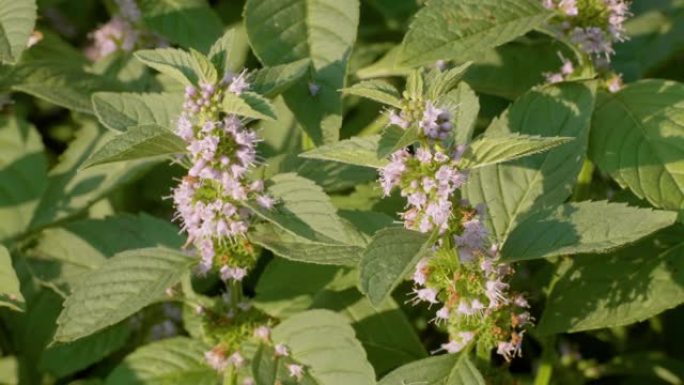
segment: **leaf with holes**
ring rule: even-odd
[[[108,260],[95,271],[76,284],[71,295],[65,300],[64,309],[57,320],[58,329],[54,337],[55,341],[66,342],[86,336],[124,319],[146,306],[163,298],[166,290],[180,281],[181,276],[189,270],[195,259],[183,253],[163,248],[145,248],[120,253]]]

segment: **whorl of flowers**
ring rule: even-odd
[[[97,60],[118,51],[130,52],[139,48],[165,46],[166,42],[159,37],[149,32],[142,26],[141,19],[141,12],[134,0],[114,0],[118,11],[110,20],[89,35],[92,40],[92,45],[86,49],[86,55],[93,60]]]
[[[408,202],[406,211],[401,214],[406,228],[426,233],[436,229],[442,232],[446,231],[452,210],[451,195],[466,181],[466,174],[458,169],[457,163],[464,148],[460,147],[453,151],[447,151],[441,144],[447,139],[452,128],[450,113],[446,109],[436,107],[430,100],[421,105],[415,105],[414,109],[406,108],[401,111],[389,111],[390,123],[405,129],[412,125],[418,125],[425,144],[412,153],[403,148],[390,156],[390,163],[380,171],[380,181],[385,195],[388,196],[393,188],[398,187]]]
[[[205,273],[217,266],[224,280],[242,280],[254,262],[255,252],[245,236],[252,219],[252,212],[243,204],[249,200],[254,200],[264,208],[270,209],[274,202],[264,191],[263,180],[248,178],[248,172],[257,162],[256,144],[259,140],[255,132],[249,129],[240,118],[234,115],[225,115],[219,110],[224,93],[229,92],[238,94],[248,87],[244,72],[238,76],[228,76],[217,84],[203,84],[198,87],[190,86],[186,88],[183,111],[177,122],[176,133],[187,142],[189,169],[188,174],[173,191],[173,199],[177,212],[176,218],[181,221],[183,230],[188,234],[188,243],[193,244],[202,257],[199,267],[200,273]]]
[[[413,278],[415,285],[411,301],[415,304],[425,302],[437,308],[434,320],[437,325],[445,325],[450,337],[440,350],[455,353],[463,350],[477,341],[482,347],[495,348],[507,361],[519,354],[525,327],[531,323],[530,314],[524,309],[528,306],[523,295],[510,293],[508,281],[514,270],[499,260],[496,248],[491,246],[483,221],[486,209],[483,205],[475,209],[458,197],[458,190],[467,179],[467,173],[458,166],[466,147],[451,144],[448,139],[454,126],[448,111],[435,106],[434,102],[404,101],[402,110],[389,112],[390,123],[405,129],[417,126],[421,132],[419,144],[410,150],[402,149],[390,155],[390,163],[380,170],[380,183],[386,196],[396,187],[407,201],[406,211],[400,214],[406,228],[424,233],[431,233],[436,241],[431,252],[418,263]]]
[[[459,225],[451,237],[441,239],[431,255],[422,259],[417,265],[413,277],[415,286],[414,293],[416,299],[437,306],[434,323],[445,326],[451,337],[447,343],[442,344],[441,350],[451,353],[458,353],[476,339],[480,345],[496,348],[498,353],[508,360],[520,355],[522,339],[526,326],[531,325],[532,318],[526,310],[528,304],[522,295],[510,291],[508,282],[514,271],[510,266],[500,261],[496,246],[489,244],[487,231],[482,222],[484,211],[483,207],[471,208],[463,201],[457,222]]]
[[[627,40],[624,23],[630,15],[628,2],[621,0],[543,0],[543,4],[546,8],[558,10],[558,16],[553,19],[550,26],[560,35],[575,45],[591,59],[600,71],[606,71],[609,67],[611,57],[615,52],[613,47],[615,43]],[[573,63],[562,57],[563,66],[560,72],[545,74],[548,82],[553,83],[565,80],[574,72]],[[606,86],[612,92],[618,91],[622,84],[619,75],[610,75],[606,81]]]

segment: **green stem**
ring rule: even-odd
[[[238,374],[233,365],[229,365],[224,374],[223,385],[237,385]]]
[[[541,360],[535,378],[533,385],[550,385],[552,377],[555,359],[555,337],[549,337],[549,338],[541,340],[543,349]]]

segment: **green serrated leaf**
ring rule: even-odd
[[[272,338],[275,343],[282,343],[290,348],[292,358],[305,365],[308,373],[321,385],[375,385],[375,374],[373,368],[366,359],[366,355],[361,344],[355,337],[355,332],[344,317],[327,310],[311,310],[289,318],[274,328],[272,332]]]
[[[190,48],[190,53],[194,61],[196,73],[198,74],[200,79],[202,83],[209,84],[216,84],[219,78],[217,71],[214,65],[205,55],[194,49]]]
[[[524,135],[515,133],[513,134],[498,136],[484,136],[476,140],[469,146],[468,150],[462,159],[462,167],[468,169],[473,169],[499,163],[507,162],[513,160],[549,150],[560,145],[570,142],[575,139],[570,137],[543,137],[535,135]]]
[[[684,245],[680,243],[675,246],[662,246],[656,237],[620,250],[609,255],[594,255],[578,256],[570,260],[571,264],[556,282],[547,300],[546,307],[537,329],[540,333],[549,334],[564,332],[573,332],[625,325],[646,320],[666,310],[684,303],[684,290],[682,286],[684,267],[682,256]]]
[[[313,300],[312,307],[332,310],[348,318],[356,332],[357,337],[364,347],[368,355],[368,359],[373,365],[377,372],[384,373],[395,368],[400,365],[425,357],[427,353],[410,322],[393,299],[389,298],[382,303],[376,308],[355,288],[349,288],[341,291],[323,290],[316,294]]]
[[[35,25],[37,8],[35,0],[0,0],[0,62],[15,63],[20,59],[22,53],[28,44],[29,37],[33,30]]]
[[[464,197],[474,204],[484,203],[489,211],[485,222],[498,242],[504,242],[510,232],[525,213],[540,207],[557,205],[563,202],[571,195],[574,184],[582,166],[586,150],[590,116],[594,106],[595,84],[566,83],[530,91],[513,104],[501,117],[493,122],[486,132],[486,135],[499,135],[515,133],[531,135],[575,137],[573,141],[544,153],[516,160],[508,163],[483,167],[472,171],[463,189]]]
[[[382,168],[387,164],[387,160],[383,158],[378,157],[378,148],[381,137],[376,135],[368,137],[355,137],[332,144],[324,145],[312,150],[299,154],[300,157],[312,159],[326,160],[366,167],[377,168]]]
[[[300,81],[284,93],[285,101],[309,137],[317,144],[337,142],[342,121],[342,100],[338,90],[344,87],[348,59],[356,38],[359,16],[359,0],[338,1],[331,0],[248,0],[245,6],[244,14],[245,24],[251,45],[256,55],[265,66],[273,66],[307,58],[311,58],[313,69],[311,77]]]
[[[182,109],[183,97],[182,93],[161,93],[157,94],[145,93],[95,93],[92,97],[93,109],[100,122],[108,128],[117,131],[126,131],[129,127],[155,124],[165,127],[172,127],[180,114]]]
[[[275,97],[288,89],[294,84],[299,81],[307,74],[311,64],[310,59],[302,59],[294,62],[260,69],[251,75],[250,82],[250,90],[256,93],[269,98]]]
[[[47,183],[46,179],[47,171],[47,160],[44,153],[43,143],[40,135],[36,129],[25,121],[17,118],[0,116],[0,180],[4,181],[0,185],[0,240],[4,240],[15,236],[27,230]]]
[[[677,214],[673,212],[655,211],[650,209],[631,207],[623,204],[601,201],[593,202],[567,203],[554,210],[544,210],[534,213],[522,220],[510,234],[502,250],[502,255],[505,260],[511,261],[533,259],[572,254],[608,252],[623,245],[634,242],[656,231],[671,225],[677,220]]]
[[[472,362],[463,354],[447,354],[445,355],[431,357],[407,364],[395,370],[384,377],[378,383],[378,385],[389,385],[412,384],[420,383],[422,385],[486,385],[485,381]]]
[[[413,70],[407,75],[405,89],[404,93],[410,98],[417,99],[422,98],[425,91],[425,87],[423,75],[424,75],[424,70],[421,68]]]
[[[684,208],[684,165],[681,161],[684,157],[684,84],[660,80],[644,80],[627,86],[618,93],[610,95],[602,94],[593,117],[589,151],[591,157],[603,172],[609,173],[620,185],[627,187],[637,196],[645,199],[658,208],[678,210]]]
[[[8,307],[14,310],[21,311],[23,308],[24,299],[21,293],[20,288],[19,281],[13,268],[10,254],[4,246],[0,245],[0,307]]]
[[[404,64],[415,66],[450,59],[466,60],[472,58],[481,51],[501,45],[514,39],[541,25],[551,16],[552,12],[544,8],[540,2],[535,0],[432,0],[417,13],[404,39],[401,60]]]
[[[335,208],[321,188],[311,181],[292,173],[278,174],[271,179],[272,185],[268,187],[267,191],[269,195],[275,198],[278,203],[270,211],[253,204],[249,206],[260,217],[295,236],[303,238],[315,243],[363,246],[366,241],[357,232],[345,224],[337,214]]]
[[[239,56],[237,40],[240,32],[234,28],[230,28],[220,38],[213,43],[209,51],[208,57],[218,71],[219,74],[223,74],[228,71],[237,72],[239,69],[237,58]]]
[[[99,267],[111,256],[127,250],[161,245],[172,248],[180,248],[184,242],[183,237],[179,235],[178,228],[166,221],[143,214],[137,216],[129,215],[110,216],[104,219],[89,219],[73,221],[58,227],[52,227],[41,232],[37,238],[37,245],[24,253],[25,257],[36,279],[66,297],[71,291],[71,287],[81,278]]]
[[[154,124],[143,125],[131,127],[123,133],[114,137],[91,155],[83,164],[80,168],[85,169],[97,165],[130,160],[134,160],[154,157],[165,156],[184,153],[186,150],[186,142],[175,134],[164,127]]]
[[[420,134],[420,128],[416,125],[412,125],[405,129],[390,124],[384,131],[378,143],[377,151],[376,153],[378,158],[386,158],[391,154],[414,143],[419,140]]]
[[[249,92],[243,92],[239,95],[228,93],[225,94],[222,102],[222,110],[227,113],[256,119],[273,120],[277,119],[273,107],[268,100],[255,93]]]
[[[389,83],[379,80],[367,80],[355,84],[351,87],[346,88],[341,91],[345,93],[363,97],[398,108],[402,108],[401,103],[401,96],[396,88]]]
[[[195,48],[204,53],[208,52],[213,43],[220,38],[223,32],[223,25],[220,18],[205,0],[141,0],[139,3],[145,25],[155,32],[172,42],[186,48]]]
[[[437,99],[441,96],[448,93],[458,86],[459,83],[466,73],[472,64],[472,62],[468,62],[461,65],[444,71],[434,70],[434,75],[430,76],[427,86],[427,96],[429,100],[433,100]]]
[[[264,224],[256,227],[249,237],[252,242],[268,249],[280,257],[295,261],[299,261],[316,264],[336,265],[345,266],[355,266],[361,258],[363,250],[362,246],[342,243],[334,241],[329,241],[325,242],[321,241],[317,242],[298,236],[286,231],[275,225],[268,224]]]
[[[58,328],[54,338],[58,342],[67,342],[86,336],[124,319],[146,306],[163,298],[166,290],[180,281],[181,276],[189,270],[195,259],[183,253],[163,248],[144,248],[120,253],[108,260],[95,271],[73,286],[73,293],[65,300],[64,309],[57,320]]]
[[[211,348],[198,341],[185,337],[175,337],[144,345],[125,358],[119,366],[114,369],[105,381],[105,385],[216,385],[219,379],[219,374],[205,363],[203,354]]]
[[[368,297],[373,305],[377,306],[385,300],[396,286],[406,277],[424,255],[428,248],[432,246],[429,235],[423,234],[402,228],[393,227],[381,230],[376,233],[367,247],[360,262],[360,288]]]
[[[134,56],[148,66],[156,70],[177,80],[185,85],[198,85],[201,77],[197,70],[197,66],[195,60],[191,54],[183,50],[172,48],[162,48],[151,50],[142,50],[135,52]]]

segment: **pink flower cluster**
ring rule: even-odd
[[[560,32],[567,37],[583,51],[594,58],[601,64],[607,64],[614,53],[613,44],[617,42],[621,42],[626,40],[624,23],[630,14],[628,4],[623,0],[596,0],[584,2],[579,5],[576,0],[543,0],[543,4],[546,8],[559,10],[564,17],[560,18],[557,27]],[[606,20],[595,20],[596,9],[600,10],[599,15]],[[585,18],[593,18],[588,20]]]
[[[452,257],[443,250],[439,250],[440,245],[436,246],[435,254],[424,258],[418,263],[413,274],[415,302],[423,301],[432,305],[443,304],[436,312],[434,322],[438,324],[446,323],[451,337],[447,343],[442,344],[441,349],[450,353],[457,353],[469,345],[476,337],[484,341],[489,341],[506,360],[511,360],[514,356],[519,355],[524,327],[532,323],[532,317],[525,309],[530,306],[522,295],[512,295],[509,290],[508,278],[513,274],[512,267],[499,261],[497,247],[489,247],[488,233],[482,221],[485,209],[481,206],[474,215],[465,215],[461,221],[461,228],[452,238],[452,243],[456,248],[460,262],[456,264],[445,263],[444,259]],[[505,328],[512,331],[504,333]]]
[[[386,196],[396,187],[400,188],[402,196],[407,199],[407,210],[401,214],[406,228],[426,233],[436,229],[444,233],[448,228],[448,222],[452,215],[452,207],[451,196],[466,180],[466,174],[458,169],[456,164],[462,152],[458,151],[450,155],[435,149],[420,147],[412,154],[404,149],[397,151],[391,155],[389,164],[380,170],[380,182]]]
[[[252,212],[243,205],[248,199],[253,199],[264,208],[270,209],[274,203],[273,199],[264,192],[264,182],[259,179],[249,181],[248,172],[257,162],[256,146],[259,140],[255,132],[247,128],[237,116],[231,115],[219,119],[218,107],[224,92],[241,91],[247,86],[243,76],[236,76],[217,85],[204,84],[197,88],[190,86],[186,89],[184,111],[177,122],[176,134],[187,141],[188,158],[191,164],[188,174],[173,191],[173,200],[177,211],[176,218],[182,222],[182,228],[188,235],[188,242],[193,243],[201,255],[200,272],[205,273],[213,267],[218,248],[224,251],[244,239],[252,218]],[[248,273],[244,264],[231,264],[221,266],[221,275],[224,280],[240,280]]]
[[[86,55],[92,60],[98,60],[111,54],[118,51],[130,52],[137,48],[144,46],[164,46],[168,44],[162,39],[149,33],[142,28],[141,23],[141,12],[134,0],[114,0],[119,11],[110,20],[89,35],[92,40],[92,45],[86,49]]]

